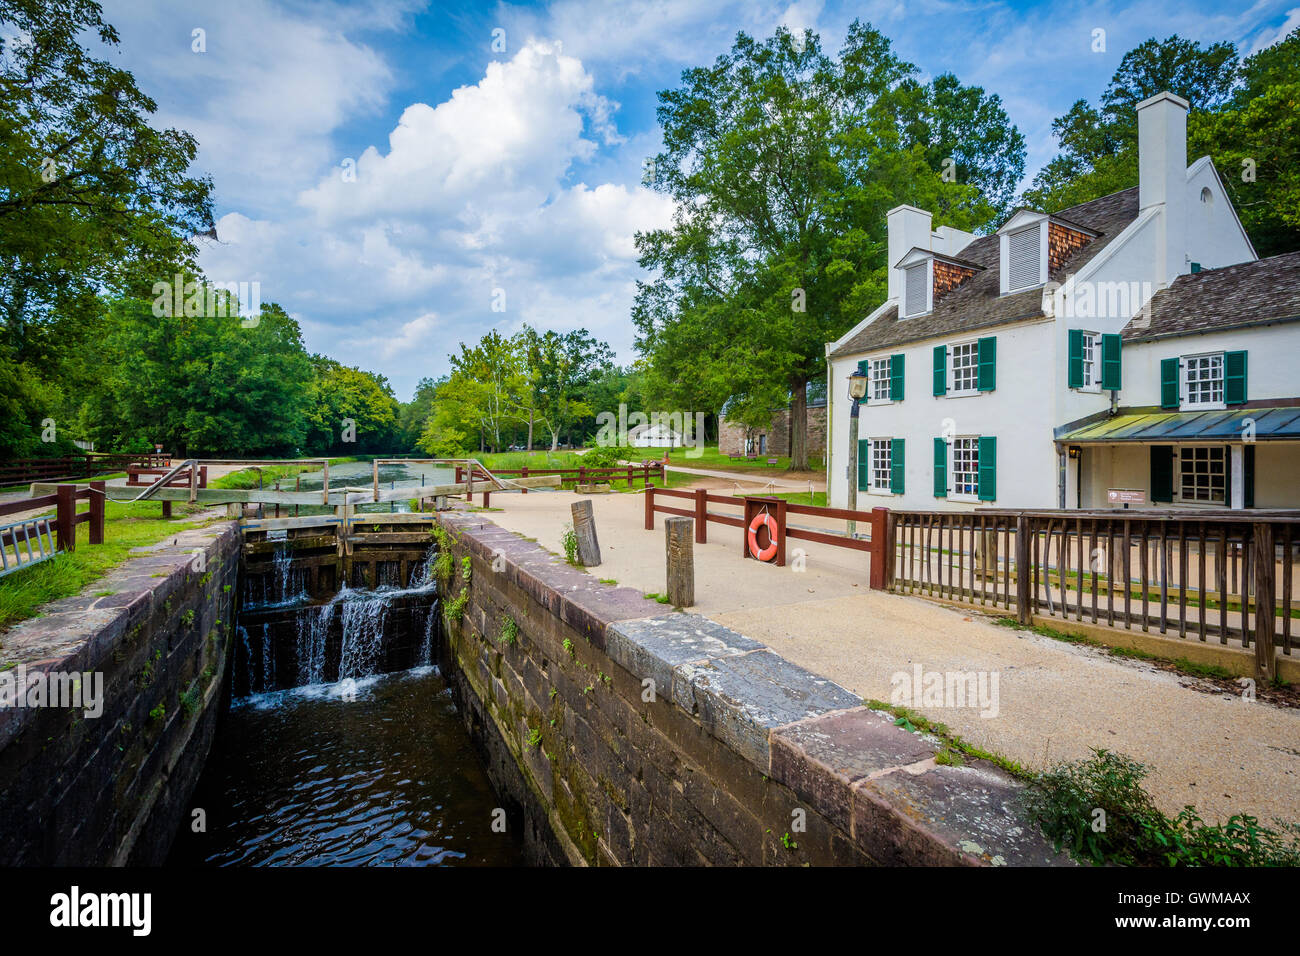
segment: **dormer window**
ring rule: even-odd
[[[931,264],[928,259],[907,267],[904,271],[905,280],[903,309],[902,313],[905,318],[923,314],[930,311],[930,301],[931,289],[930,270]]]
[[[998,232],[1000,239],[1000,292],[1004,295],[1036,288],[1045,284],[1051,274],[1064,267],[1071,257],[1096,237],[1096,233],[1083,226],[1029,209],[1019,209]]]

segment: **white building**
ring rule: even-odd
[[[993,235],[977,237],[946,226],[933,231],[929,212],[903,205],[888,212],[888,299],[826,350],[830,391],[828,482],[832,507],[847,505],[850,407],[846,380],[857,367],[868,373],[868,393],[860,408],[857,506],[914,509],[1151,507],[1300,508],[1300,377],[1300,252],[1259,261],[1208,156],[1186,165],[1186,100],[1165,92],[1138,104],[1140,185],[1054,214],[1020,209]]]
[[[643,448],[659,447],[668,448],[677,448],[685,446],[682,434],[664,423],[653,423],[636,426],[628,431],[627,441],[629,446]]]

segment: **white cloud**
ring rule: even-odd
[[[1250,54],[1256,53],[1281,41],[1292,32],[1300,27],[1300,6],[1288,11],[1284,22],[1275,29],[1267,28],[1261,31],[1256,37],[1249,49]]]

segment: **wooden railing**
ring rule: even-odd
[[[554,468],[550,467],[524,468],[514,470],[492,469],[491,475],[478,466],[455,465],[454,482],[459,484],[464,481],[488,481],[491,476],[523,478],[556,475],[561,476],[561,484],[586,484],[604,480],[613,483],[626,480],[629,488],[634,487],[637,480],[643,482],[643,487],[649,489],[652,478],[663,477],[663,462],[655,460],[647,460],[638,465],[600,467]],[[488,507],[491,488],[482,491],[484,507]],[[472,499],[473,489],[465,494],[467,500]]]
[[[1064,511],[890,512],[887,577],[893,590],[1011,611],[1025,624],[1036,615],[1205,640],[1214,635],[1223,644],[1238,640],[1244,648],[1257,644],[1257,661],[1271,664],[1274,645],[1280,644],[1283,654],[1292,654],[1296,548],[1300,541],[1300,512],[1094,512]]]
[[[198,466],[197,482],[192,480],[195,465],[191,465],[179,471],[160,487],[207,488],[208,469],[206,465]],[[131,465],[127,469],[128,478],[125,484],[130,487],[149,487],[156,483],[155,481],[141,480],[146,476],[150,477],[165,476],[171,473],[172,469],[160,467],[156,468]],[[172,518],[172,500],[162,500],[162,517]]]
[[[779,566],[786,565],[786,540],[804,540],[868,553],[873,556],[869,564],[871,588],[885,587],[884,562],[876,557],[886,541],[885,524],[888,511],[882,508],[862,511],[789,503],[786,499],[767,496],[736,496],[711,493],[708,489],[682,490],[651,488],[645,492],[644,530],[653,530],[655,513],[694,518],[694,534],[696,543],[707,543],[709,522],[742,529],[742,554],[752,556],[748,532],[762,515],[770,515],[775,526],[775,534],[764,532],[758,540],[765,548],[769,540],[777,546],[771,562]],[[791,523],[791,516],[805,516],[851,522],[863,529],[852,534]],[[709,505],[722,505],[740,509],[740,513],[719,512],[711,509]],[[690,501],[690,508],[666,504],[666,500]]]
[[[56,507],[55,528],[58,551],[73,551],[76,545],[75,530],[76,524],[89,523],[88,540],[90,544],[102,544],[104,536],[105,504],[105,481],[93,481],[79,490],[75,484],[56,485],[55,493],[0,504],[0,517],[45,509],[52,506]],[[78,500],[88,500],[89,506],[88,511],[77,513]],[[12,532],[8,532],[1,544],[13,544]]]
[[[125,470],[132,465],[140,467],[166,467],[170,461],[170,454],[133,455],[105,453],[84,453],[86,454],[56,457],[9,459],[0,463],[0,485],[11,485],[65,478],[82,478],[97,474]]]

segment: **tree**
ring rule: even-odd
[[[1265,257],[1300,248],[1297,195],[1300,190],[1300,172],[1297,168],[1297,105],[1300,101],[1300,33],[1299,29],[1280,42],[1240,62],[1231,43],[1219,43],[1204,47],[1176,36],[1160,41],[1151,38],[1126,54],[1096,108],[1081,100],[1052,124],[1062,151],[1039,172],[1023,200],[1043,210],[1061,209],[1131,187],[1138,181],[1136,104],[1166,89],[1189,100],[1188,138],[1190,156],[1210,155],[1223,176],[1226,188],[1259,254]],[[1251,173],[1242,176],[1246,159]]]
[[[109,304],[101,355],[102,383],[87,399],[82,413],[90,436],[111,447],[139,447],[162,443],[173,453],[190,458],[205,455],[296,455],[306,437],[306,412],[311,395],[312,371],[297,324],[278,304],[265,305],[257,325],[245,326],[238,317],[156,316],[149,301],[119,298]]]
[[[895,57],[881,33],[855,20],[837,60],[823,53],[817,35],[806,31],[798,42],[783,28],[762,44],[741,33],[730,51],[709,67],[684,71],[681,87],[659,93],[664,150],[652,163],[652,185],[676,200],[673,228],[637,235],[641,264],[653,277],[640,284],[633,313],[638,347],[648,358],[648,388],[655,399],[715,413],[735,394],[750,408],[792,406],[792,465],[807,468],[806,384],[824,369],[824,346],[881,300],[886,249],[885,212],[902,201],[935,210],[938,222],[974,229],[992,222],[1006,183],[1018,177],[1024,149],[1018,133],[998,139],[993,128],[1013,129],[996,99],[963,89],[950,78],[924,88],[915,82],[916,68]],[[962,134],[981,138],[992,150],[966,171],[969,183],[933,164],[951,156]],[[995,195],[986,197],[976,180],[986,183]]]
[[[397,437],[399,406],[385,377],[353,367],[348,367],[323,355],[312,355],[313,377],[307,422],[307,446],[313,453],[376,452],[391,450]]]
[[[94,33],[104,45],[116,45],[119,36],[92,0],[0,0],[0,316],[4,343],[19,360],[48,360],[70,342],[91,340],[100,292],[144,295],[154,282],[193,267],[194,249],[189,238],[212,228],[211,181],[185,175],[198,149],[193,136],[181,130],[155,129],[148,121],[157,104],[137,88],[132,74],[89,56],[77,41],[82,32]]]
[[[584,390],[600,373],[613,367],[613,352],[606,343],[599,342],[583,328],[561,334],[550,330],[540,333],[526,325],[519,335],[521,353],[525,360],[528,383],[529,445],[531,450],[533,415],[546,427],[551,437],[551,451],[558,449],[561,434],[567,431],[578,421],[596,414],[583,397]]]

